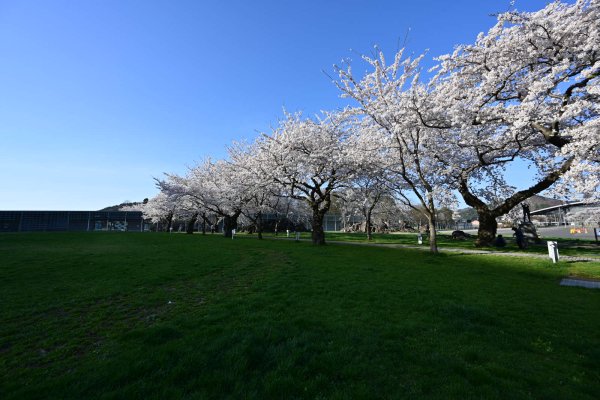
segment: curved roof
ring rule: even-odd
[[[593,203],[589,203],[584,201],[577,201],[579,202],[574,202],[562,204],[531,211],[531,215],[537,215],[542,214],[556,210],[569,208],[573,206],[578,206],[582,205],[584,206],[589,205],[593,205]]]

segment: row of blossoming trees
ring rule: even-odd
[[[600,185],[600,0],[581,0],[573,4],[554,2],[536,13],[509,12],[498,15],[496,25],[471,44],[457,46],[452,54],[439,57],[428,82],[421,78],[421,57],[408,57],[400,50],[390,63],[379,50],[371,57],[362,57],[370,69],[362,76],[355,75],[348,61],[334,68],[338,77],[333,80],[345,98],[352,99],[355,106],[311,118],[287,112],[271,132],[261,134],[253,143],[233,143],[227,160],[208,160],[189,169],[186,175],[168,175],[158,182],[161,192],[144,207],[147,217],[165,216],[178,210],[187,210],[193,222],[210,214],[223,218],[225,235],[230,236],[239,215],[245,215],[251,219],[260,235],[262,215],[282,207],[297,207],[300,201],[310,210],[313,244],[324,244],[323,220],[335,196],[358,205],[370,224],[370,213],[382,198],[392,196],[399,202],[422,213],[431,228],[436,226],[436,209],[455,201],[457,196],[477,211],[480,224],[477,245],[488,245],[496,235],[497,219],[531,196],[547,189],[579,194],[588,199],[597,199]],[[525,163],[537,173],[528,188],[517,190],[506,181],[505,169],[515,162]],[[431,252],[437,251],[435,229],[429,229]]]

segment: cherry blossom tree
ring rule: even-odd
[[[433,148],[439,139],[437,131],[420,123],[418,114],[414,108],[415,98],[419,96],[418,86],[414,83],[418,78],[420,57],[414,58],[403,58],[403,51],[399,51],[391,65],[387,65],[383,52],[379,52],[377,58],[362,56],[373,71],[360,78],[354,77],[350,63],[344,68],[336,67],[339,78],[335,83],[342,92],[342,97],[351,98],[359,103],[359,112],[366,117],[360,123],[361,153],[370,148],[369,157],[383,160],[381,174],[386,178],[388,185],[403,204],[421,212],[428,221],[430,251],[437,254],[436,221],[436,208],[452,199],[446,172],[437,158]]]
[[[149,199],[146,203],[140,205],[135,209],[141,211],[144,219],[149,219],[158,226],[158,224],[163,224],[163,230],[168,231],[170,230],[174,214],[176,207],[176,203],[166,193],[160,192],[154,197]]]
[[[343,215],[353,214],[352,209],[355,209],[357,214],[361,216],[365,222],[364,233],[365,231],[368,240],[372,240],[372,233],[374,228],[373,223],[373,216],[376,209],[380,202],[389,191],[388,187],[383,179],[376,175],[362,174],[352,180],[351,186],[343,192],[344,201],[347,205]]]
[[[441,57],[433,88],[418,106],[421,121],[425,126],[440,130],[439,155],[447,170],[453,170],[457,187],[465,202],[477,210],[480,224],[477,244],[490,244],[496,233],[497,219],[531,196],[549,188],[561,179],[564,187],[573,186],[589,194],[597,193],[600,155],[600,118],[600,0],[581,0],[572,5],[555,1],[536,13],[509,12],[498,15],[498,23],[485,34],[480,34],[474,44],[458,46],[452,54]],[[505,168],[515,161],[526,162],[537,174],[530,187],[518,191],[505,180]],[[453,154],[449,160],[444,154]]]
[[[174,221],[185,221],[185,230],[187,234],[193,234],[195,224],[198,218],[201,205],[199,201],[181,189],[181,182],[180,177],[173,175],[167,175],[165,180],[155,179],[157,186],[161,191],[156,199],[163,201],[170,207],[168,227],[166,227],[167,232],[170,230]],[[152,209],[155,205],[149,201]],[[156,205],[165,206],[158,203]]]
[[[576,223],[581,225],[596,226],[600,226],[600,205],[595,206],[591,206],[587,208],[583,208],[576,211],[571,211],[567,213],[568,220]]]
[[[344,203],[344,215],[354,207],[365,221],[365,231],[368,240],[372,240],[373,222],[372,218],[375,210],[385,196],[389,196],[391,192],[386,180],[385,165],[386,152],[381,149],[380,142],[374,139],[365,124],[355,120],[357,127],[349,140],[348,151],[348,156],[353,158],[355,166],[355,172],[348,187],[343,193]]]
[[[555,2],[540,11],[530,13],[508,12],[499,15],[497,24],[486,34],[480,34],[475,44],[458,46],[451,55],[440,57],[435,78],[426,85],[419,83],[418,59],[403,58],[403,51],[398,51],[392,64],[387,65],[382,52],[376,57],[362,57],[373,69],[361,79],[354,77],[351,67],[337,69],[340,80],[336,83],[345,96],[356,100],[364,114],[380,126],[407,155],[398,157],[402,181],[433,200],[434,186],[443,199],[451,187],[456,188],[466,203],[477,211],[480,223],[477,244],[488,245],[496,235],[497,219],[531,196],[549,188],[562,178],[564,188],[575,188],[586,193],[587,198],[597,196],[599,185],[600,139],[599,99],[600,53],[600,0],[578,1],[572,5]],[[536,179],[528,188],[518,191],[506,181],[506,168],[517,162],[525,163],[536,172]],[[431,213],[433,201],[420,202],[426,213]],[[418,164],[424,161],[431,167],[429,177]],[[416,171],[413,176],[406,171]]]
[[[167,174],[167,179],[159,181],[159,186],[163,192],[167,193],[171,196],[189,197],[198,203],[198,207],[215,214],[223,219],[223,233],[225,237],[231,237],[233,229],[237,228],[237,220],[241,213],[243,205],[247,202],[247,195],[244,191],[244,185],[240,182],[241,175],[236,171],[235,166],[222,160],[214,161],[208,159],[202,163],[190,168],[185,177],[174,174]]]
[[[261,164],[259,143],[248,144],[241,142],[235,142],[228,148],[229,162],[236,174],[236,180],[240,191],[244,193],[243,197],[246,200],[241,209],[242,214],[253,224],[256,229],[258,239],[262,239],[263,227],[263,215],[268,212],[272,212],[276,211],[282,197],[280,190],[269,175],[264,173]]]
[[[312,241],[316,246],[325,244],[323,221],[325,215],[330,208],[334,191],[344,185],[351,174],[352,167],[347,155],[347,149],[345,142],[349,134],[343,113],[327,113],[319,120],[303,119],[300,114],[291,114],[287,113],[270,135],[265,134],[257,140],[257,144],[260,154],[258,161],[263,175],[268,177],[285,189],[287,196],[306,202],[312,211]]]

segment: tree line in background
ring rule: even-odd
[[[600,197],[600,0],[580,0],[573,4],[553,2],[541,10],[529,13],[512,11],[499,14],[495,25],[486,33],[480,33],[474,43],[457,46],[451,54],[440,56],[427,81],[422,78],[421,62],[424,56],[409,57],[400,49],[390,63],[376,47],[372,55],[361,57],[369,70],[362,76],[355,75],[349,59],[334,67],[336,76],[332,79],[344,98],[352,100],[356,105],[310,118],[287,112],[270,132],[264,132],[251,143],[234,142],[228,149],[227,160],[208,159],[188,169],[186,175],[168,174],[156,181],[161,192],[142,207],[146,216],[155,220],[185,215],[192,225],[198,221],[211,225],[222,218],[225,236],[230,236],[240,217],[249,220],[261,238],[264,214],[275,213],[298,222],[306,220],[312,228],[312,242],[318,245],[325,243],[323,224],[325,215],[334,205],[343,214],[360,214],[364,218],[366,232],[372,232],[373,216],[392,205],[402,212],[412,210],[420,215],[429,227],[439,226],[440,210],[448,210],[457,204],[457,196],[476,211],[479,224],[476,245],[490,245],[496,235],[498,219],[532,196],[550,188],[558,195],[595,201]],[[536,174],[529,187],[519,191],[506,180],[506,168],[519,161]],[[429,229],[430,250],[437,253],[436,229]]]

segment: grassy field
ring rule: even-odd
[[[399,398],[597,399],[600,392],[600,290],[558,286],[560,278],[572,274],[600,277],[600,263],[552,263],[538,259],[452,254],[431,255],[417,250],[335,245],[315,247],[306,242],[259,240],[250,237],[227,240],[217,236],[122,233],[42,233],[38,234],[0,234],[0,399],[57,398],[63,399],[270,398],[350,399]]]

